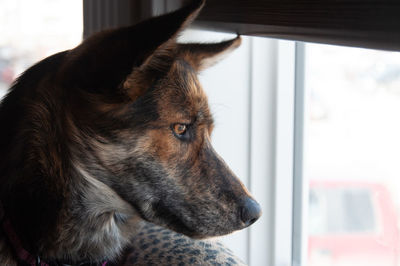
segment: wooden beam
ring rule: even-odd
[[[400,1],[386,0],[283,0],[209,0],[198,18],[196,25],[198,27],[220,31],[234,32],[244,35],[252,35],[315,42],[392,50],[400,50]]]

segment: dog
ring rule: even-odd
[[[197,239],[224,235],[244,228],[255,222],[261,215],[260,207],[243,185],[213,149],[210,138],[213,128],[213,119],[208,106],[207,98],[197,78],[197,74],[240,45],[240,37],[231,40],[210,44],[191,43],[183,44],[176,41],[178,35],[193,21],[204,5],[204,1],[194,1],[172,13],[150,19],[133,26],[105,31],[91,36],[75,48],[50,56],[30,68],[19,77],[1,103],[0,120],[2,127],[0,134],[0,214],[2,226],[0,230],[0,265],[34,265],[81,264],[85,262],[102,265],[104,261],[117,261],[130,242],[131,237],[140,230],[141,221],[147,221]]]

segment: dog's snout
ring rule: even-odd
[[[241,220],[245,225],[246,227],[249,226],[259,219],[261,215],[262,211],[260,206],[256,201],[249,197],[248,197],[243,201],[243,205],[240,208],[240,216]]]

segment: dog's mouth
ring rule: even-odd
[[[131,203],[132,205],[137,211],[143,220],[169,229],[195,239],[202,239],[230,234],[235,231],[243,229],[249,225],[236,223],[231,220],[224,226],[222,222],[224,220],[221,215],[219,220],[214,217],[210,217],[210,219],[215,221],[212,227],[208,224],[200,221],[194,222],[198,219],[194,217],[185,219],[185,216],[175,208],[167,206],[164,202],[160,201],[151,203],[151,210],[144,211],[142,208],[135,203]]]
[[[131,204],[135,209],[143,220],[152,223],[168,228],[176,232],[181,233],[187,236],[194,238],[204,238],[207,236],[203,236],[193,229],[186,224],[182,219],[166,206],[162,202],[152,203],[152,210],[150,214],[145,212],[135,203],[131,202]]]
[[[181,218],[161,202],[156,203],[152,206],[154,210],[157,218],[155,219],[160,220],[161,224],[179,233],[181,233],[194,238],[199,235],[198,232],[186,224],[182,218]]]

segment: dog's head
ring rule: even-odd
[[[247,227],[261,216],[261,209],[243,185],[213,149],[210,139],[213,129],[213,120],[208,105],[207,98],[197,78],[197,73],[213,63],[220,57],[240,45],[240,38],[213,44],[180,44],[176,42],[176,35],[193,20],[203,5],[203,1],[195,1],[189,5],[172,13],[143,22],[135,26],[102,33],[95,35],[70,52],[63,70],[63,85],[74,89],[73,101],[74,139],[79,148],[75,149],[75,163],[85,174],[95,178],[109,186],[124,200],[133,206],[144,219],[193,237],[203,237],[221,235]]]

